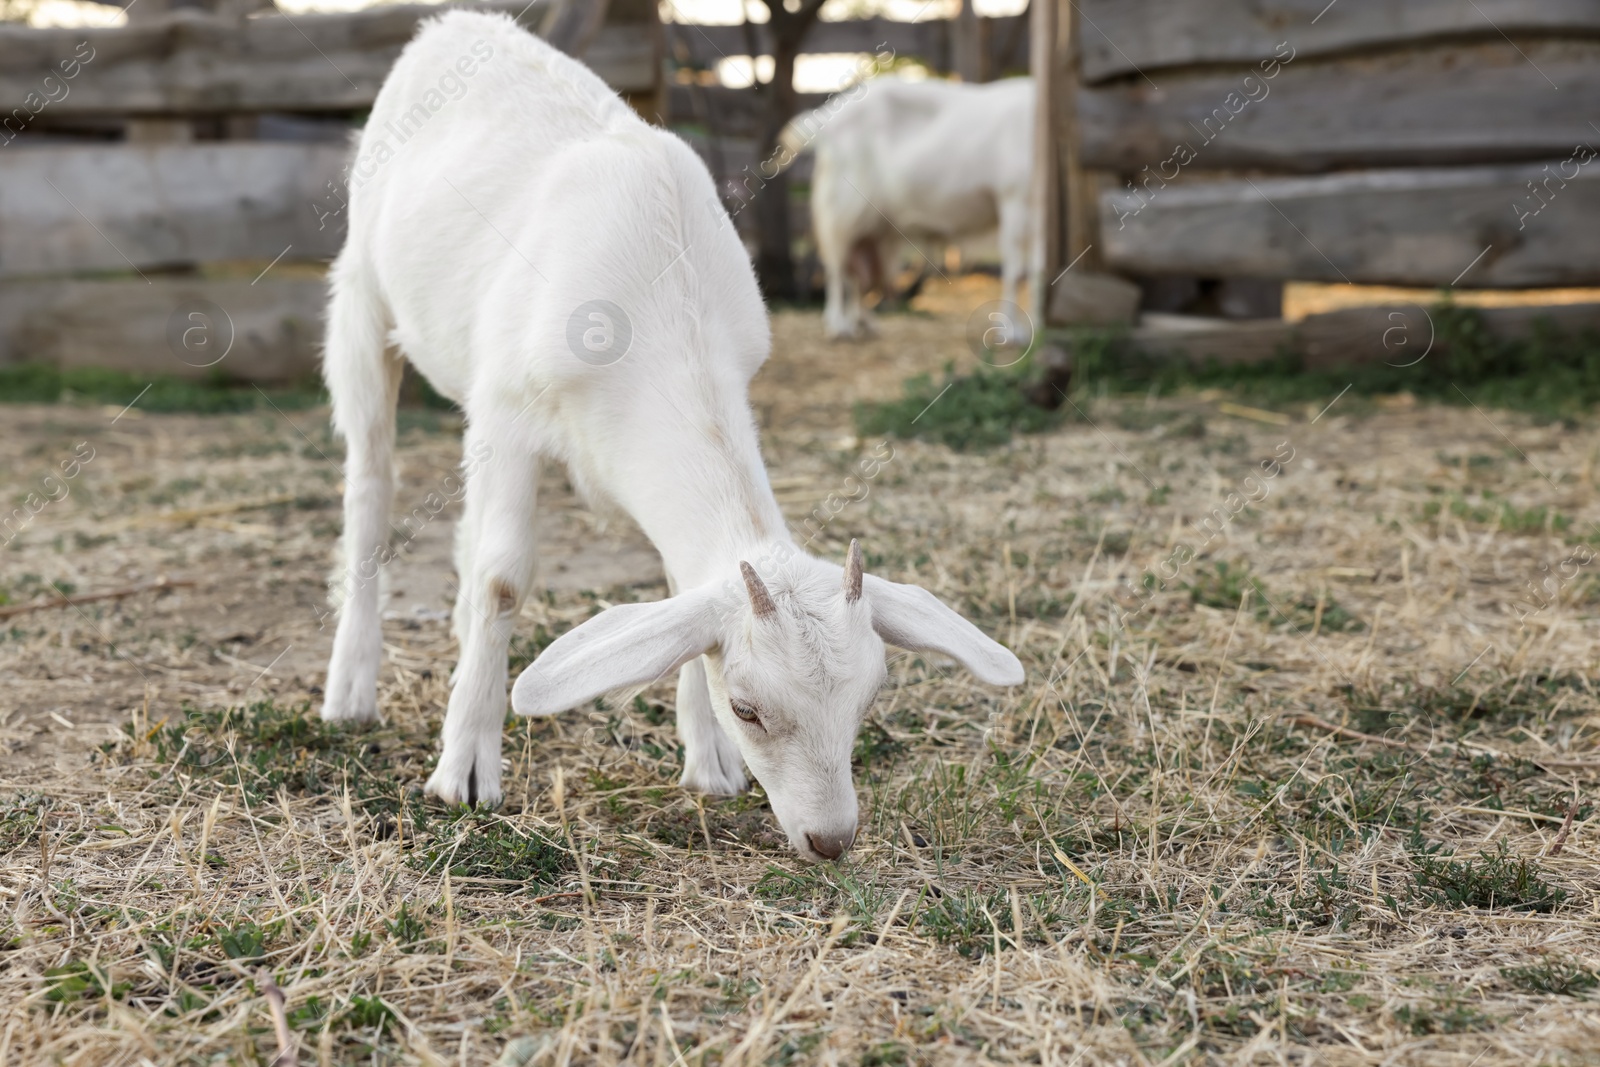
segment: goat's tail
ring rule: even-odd
[[[385,302],[369,267],[347,251],[338,257],[330,272],[330,298],[322,370],[331,395],[335,428],[343,437],[364,436],[374,445],[381,444],[384,424],[392,424],[398,384],[398,362],[386,351],[387,313]]]
[[[397,399],[403,366],[386,349],[388,312],[371,270],[346,250],[330,271],[331,291],[322,371],[331,396],[334,428],[346,440],[345,489],[346,514],[341,547],[342,564],[329,586],[336,607],[376,577],[393,489],[393,458]]]

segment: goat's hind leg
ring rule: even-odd
[[[383,651],[379,609],[379,576],[386,552],[394,483],[393,459],[396,407],[402,367],[385,349],[386,313],[381,299],[367,272],[342,260],[335,266],[323,372],[332,396],[334,423],[346,441],[344,516],[341,575],[342,599],[326,680],[321,717],[326,720],[369,721],[378,718],[376,685]]]
[[[456,556],[465,569],[460,573],[456,619],[459,656],[442,733],[443,746],[439,762],[425,790],[448,802],[495,805],[501,800],[501,745],[507,700],[508,648],[515,620],[532,582],[536,556],[534,526],[539,460],[537,454],[522,444],[510,426],[495,434],[493,416],[468,427],[467,454],[489,456],[467,475],[465,516],[458,535],[472,539]]]
[[[1030,252],[1031,207],[1025,190],[1000,196],[998,207],[998,240],[1001,260],[1002,288],[1001,300],[1014,307],[1018,306],[1020,285],[1024,278],[1037,283],[1036,272],[1032,271]],[[1041,294],[1031,293],[1029,302],[1037,302]],[[1024,331],[1012,330],[1019,338]]]

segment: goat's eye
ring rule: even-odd
[[[761,726],[760,714],[754,706],[740,701],[732,701],[732,709],[737,718],[745,722]]]

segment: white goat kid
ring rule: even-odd
[[[972,86],[937,80],[914,82],[883,76],[850,90],[854,98],[800,115],[786,127],[781,141],[791,155],[812,149],[816,160],[811,189],[811,213],[819,254],[826,273],[825,335],[831,339],[858,338],[872,332],[860,299],[872,273],[886,289],[905,241],[953,241],[998,229],[1004,299],[1015,306],[1021,279],[1028,274],[1036,294],[1041,283],[1041,248],[1033,231],[1031,190],[1034,88],[1030,77]]]
[[[373,720],[382,643],[375,566],[384,556],[393,481],[395,404],[403,357],[466,412],[464,517],[458,528],[456,630],[461,652],[443,729],[443,752],[426,790],[449,802],[498,802],[509,637],[534,575],[535,486],[542,456],[564,460],[580,488],[629,512],[662,555],[673,595],[664,601],[614,606],[557,639],[517,681],[510,698],[517,714],[549,715],[678,671],[677,712],[688,788],[725,795],[747,787],[740,759],[758,776],[794,848],[809,859],[837,858],[855,838],[857,809],[849,768],[855,732],[885,676],[883,642],[952,656],[990,684],[1013,685],[1024,679],[1018,659],[925,591],[863,575],[855,545],[843,568],[795,548],[769,486],[747,397],[748,382],[769,354],[769,327],[748,261],[701,162],[678,138],[644,123],[588,70],[497,15],[452,11],[427,23],[393,68],[359,142],[347,243],[334,265],[325,368],[337,427],[347,440],[343,595],[321,716],[330,720]],[[466,100],[437,91],[452,70]]]

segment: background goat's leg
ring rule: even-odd
[[[346,442],[342,576],[343,596],[326,680],[322,719],[364,721],[377,718],[376,686],[383,648],[379,603],[381,563],[387,543],[394,484],[395,413],[402,367],[385,349],[385,310],[366,272],[342,260],[334,267],[324,372],[332,396],[335,423]]]
[[[717,723],[712,709],[703,659],[697,656],[680,668],[677,692],[676,720],[679,737],[684,747],[684,772],[679,784],[686,788],[711,794],[730,795],[744,792],[749,787],[738,748]]]
[[[508,679],[508,645],[518,612],[532,582],[536,556],[534,529],[539,458],[519,445],[512,433],[486,432],[487,421],[468,428],[467,454],[488,456],[467,478],[465,517],[460,535],[473,538],[473,545],[457,555],[469,568],[459,576],[458,609],[460,643],[459,658],[442,733],[443,749],[437,768],[427,784],[427,791],[449,802],[494,805],[501,799],[501,748]]]
[[[853,284],[849,276],[848,249],[840,238],[827,229],[823,223],[817,223],[817,248],[825,273],[825,308],[823,318],[825,335],[829,340],[850,337],[854,326],[849,320],[845,309],[847,287]]]
[[[1018,302],[1020,283],[1030,270],[1030,233],[1031,215],[1026,190],[1001,195],[998,205],[998,239],[1001,261],[1002,285],[1002,300],[1016,306]]]

